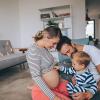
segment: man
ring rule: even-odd
[[[91,61],[88,67],[93,75],[95,79],[98,84],[98,90],[100,90],[100,59],[99,61],[100,54],[100,50],[94,46],[89,45],[85,45],[75,44],[71,43],[71,41],[68,37],[64,36],[63,35],[57,46],[57,50],[61,52],[61,54],[71,57],[75,52],[79,51],[83,51],[89,54],[91,58]],[[88,93],[83,94],[85,93],[77,93],[73,94],[73,98],[76,100],[83,100],[87,98],[89,99],[92,98],[93,94],[90,92],[86,92]],[[96,100],[98,99],[93,99]],[[100,96],[100,93],[99,94]]]

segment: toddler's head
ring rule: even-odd
[[[90,56],[86,53],[82,51],[80,51],[75,53],[74,53],[72,57],[72,64],[73,68],[77,71],[79,71],[83,70],[87,67],[91,60]]]

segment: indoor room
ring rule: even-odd
[[[0,100],[76,100],[99,100],[100,96],[100,63],[99,59],[100,53],[100,0],[42,0],[0,0]],[[73,76],[69,75],[63,68],[61,69],[62,66],[70,68],[74,68],[73,60],[77,53],[81,53],[80,51],[87,54],[90,58],[89,64],[86,66],[93,65],[93,68],[86,68],[90,70],[91,78],[93,75],[94,83],[90,78],[91,82],[84,83],[95,87],[91,88],[88,85],[87,88],[82,85],[82,89],[78,90],[79,88],[74,91],[74,87],[72,90],[73,94],[69,92],[64,94],[63,89],[65,85],[65,80],[68,80],[68,83],[72,82],[73,86],[78,85],[77,78],[77,74],[73,83]],[[57,82],[60,81],[61,77],[62,90],[56,90],[58,86]],[[77,92],[81,94],[81,97],[72,95]],[[52,72],[47,75],[47,73],[45,77],[45,72]],[[38,92],[34,92],[36,88]],[[90,84],[95,83],[95,86]],[[84,70],[80,72],[84,73]],[[97,80],[95,76],[95,75],[97,75]],[[89,75],[87,80],[89,81]],[[52,89],[52,84],[54,85]],[[53,73],[51,70],[53,69]],[[84,56],[83,55],[80,59]],[[77,71],[74,72],[78,73]]]

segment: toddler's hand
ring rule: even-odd
[[[76,80],[74,76],[73,75],[72,80],[73,85],[76,85]]]
[[[60,66],[54,66],[54,69],[59,70],[60,68]]]

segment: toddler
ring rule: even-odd
[[[69,82],[66,86],[68,91],[71,96],[75,93],[80,92],[87,92],[85,91],[89,92],[88,91],[92,93],[94,95],[96,93],[97,89],[97,85],[95,80],[94,79],[93,75],[92,75],[87,67],[90,62],[91,59],[89,55],[86,53],[82,51],[78,52],[77,52],[73,54],[72,59],[72,67],[69,68],[69,67],[62,66],[58,67],[57,66],[55,67],[64,73],[68,74],[66,75],[71,75],[73,76],[72,81],[73,82]]]

